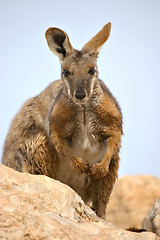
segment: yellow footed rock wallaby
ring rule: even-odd
[[[116,100],[112,94],[102,81],[98,78],[97,61],[97,56],[101,47],[109,37],[111,26],[110,22],[104,26],[102,30],[87,43],[80,51],[73,49],[68,36],[65,32],[57,28],[49,28],[46,32],[46,37],[48,45],[51,51],[59,57],[61,65],[61,79],[50,84],[45,90],[35,97],[28,100],[23,106],[13,120],[4,146],[3,159],[3,163],[8,166],[21,172],[28,172],[34,174],[44,174],[52,178],[59,180],[73,188],[82,198],[86,203],[92,200],[92,206],[99,217],[105,218],[105,210],[116,178],[119,165],[119,153],[122,131],[122,116],[120,108]]]

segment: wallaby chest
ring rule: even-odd
[[[70,144],[71,151],[73,152],[75,156],[83,158],[87,160],[90,164],[94,164],[100,162],[106,150],[106,142],[104,141],[100,141],[100,136],[99,125],[98,120],[96,116],[92,111],[88,109],[84,109],[83,111],[78,112],[76,116],[75,117],[75,124],[73,124],[75,134],[74,134]]]
[[[71,135],[69,138],[67,136],[66,140],[72,154],[77,157],[84,158],[90,165],[95,164],[101,162],[102,159],[106,151],[106,141],[100,141],[99,134],[100,134],[99,129],[100,128],[97,117],[91,110],[83,110],[79,109],[74,116],[66,126],[66,130],[70,129]],[[84,198],[85,196],[85,190],[90,184],[90,179],[84,174],[79,174],[72,170],[71,166],[67,160],[59,156],[59,165],[57,173],[57,179],[71,186]]]

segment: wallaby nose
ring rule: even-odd
[[[75,94],[75,97],[80,100],[84,99],[86,97],[86,93],[82,90],[77,90]]]

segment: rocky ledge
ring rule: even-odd
[[[65,240],[70,239],[97,240],[95,239],[124,240],[128,239],[137,240],[156,240],[160,239],[158,236],[150,232],[134,233],[117,227],[97,217],[95,213],[87,206],[84,203],[78,194],[74,192],[71,188],[57,181],[44,176],[32,175],[25,173],[19,173],[1,164],[0,167],[0,239],[17,240],[42,240],[63,239]]]

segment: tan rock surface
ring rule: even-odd
[[[154,204],[145,217],[142,223],[142,228],[148,231],[156,233],[159,237],[160,235],[160,198],[156,200]]]
[[[1,164],[0,167],[0,239],[6,240],[42,240],[63,239],[65,240],[70,239],[97,240],[95,239],[122,240],[128,239],[137,240],[152,240],[159,239],[154,233],[133,233],[116,227],[98,218],[90,208],[86,206],[79,196],[69,187],[59,182],[44,176],[36,176],[24,173],[23,174],[15,171]]]
[[[152,176],[134,175],[136,176],[127,176],[120,178],[116,184],[115,183],[114,189],[111,195],[109,203],[107,207],[106,216],[106,220],[117,225],[118,226],[127,229],[130,227],[141,228],[141,224],[143,220],[147,213],[154,203],[157,198],[160,198],[160,179]]]

